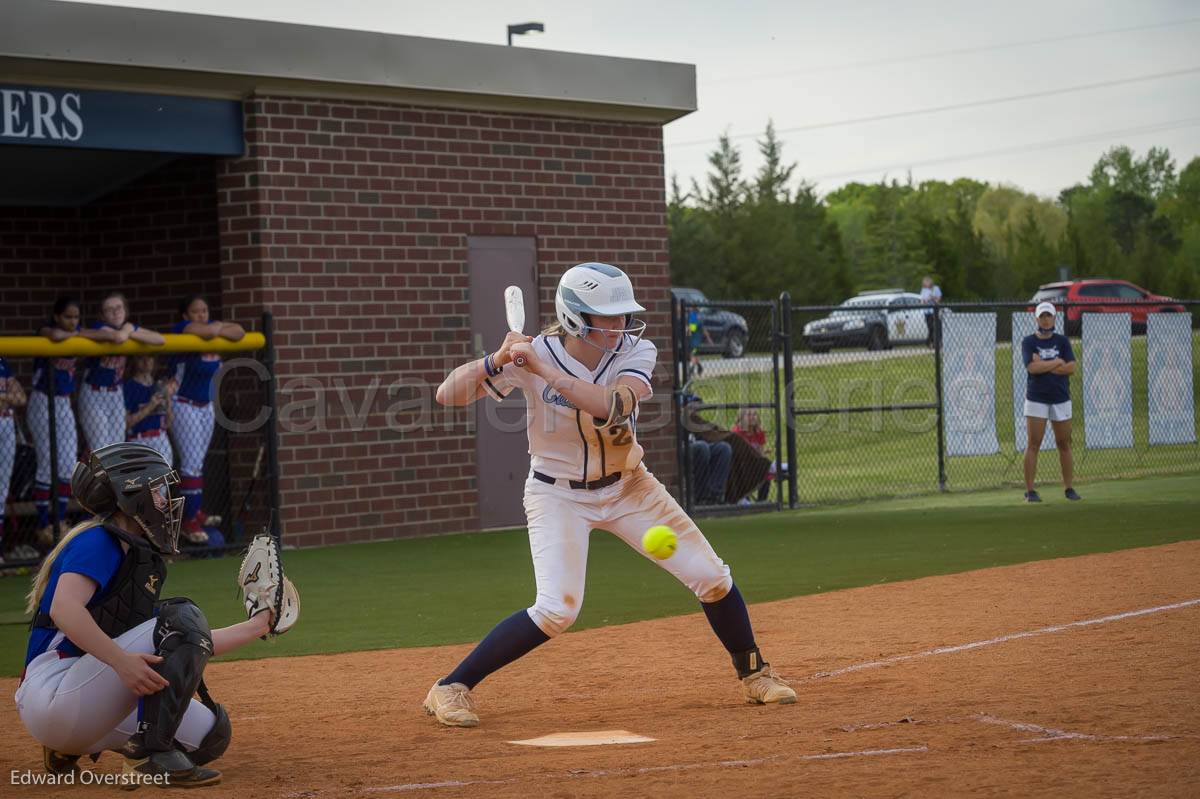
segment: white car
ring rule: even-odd
[[[927,340],[930,305],[923,303],[917,294],[897,289],[864,292],[846,301],[827,317],[807,323],[802,330],[807,346],[814,352],[825,352],[835,347],[865,347],[870,350],[882,350],[901,343],[922,343]]]

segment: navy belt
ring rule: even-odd
[[[621,479],[621,474],[618,472],[592,481],[568,480],[570,488],[578,490],[595,490],[607,487],[616,483]],[[555,478],[534,470],[533,477],[542,482],[549,484],[555,484],[559,481]]]

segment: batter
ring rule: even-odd
[[[424,702],[425,710],[447,726],[475,727],[479,721],[471,691],[487,676],[568,629],[582,607],[590,529],[606,529],[668,571],[696,595],[715,634],[729,652],[748,703],[795,703],[796,692],[764,661],[755,641],[746,605],[726,565],[668,491],[644,466],[636,433],[637,405],[651,395],[651,377],[656,359],[656,346],[641,337],[646,325],[632,317],[645,309],[636,302],[629,278],[616,266],[587,262],[567,270],[556,289],[556,323],[535,338],[509,332],[498,352],[455,369],[436,392],[440,404],[465,406],[486,395],[498,401],[519,388],[527,399],[530,466],[524,497],[537,590],[535,603],[501,621],[451,673],[433,684]],[[668,524],[678,534],[678,553],[666,560],[656,560],[641,550],[640,541],[648,527]],[[519,369],[512,360],[519,353],[527,363]]]

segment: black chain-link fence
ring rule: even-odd
[[[694,439],[724,437],[755,411],[776,472],[791,488],[780,496],[768,488],[767,497],[794,505],[1022,485],[1027,426],[1025,400],[1027,376],[1021,341],[1035,329],[1032,302],[928,305],[901,291],[862,295],[841,306],[791,306],[786,296],[777,303],[675,302],[677,398],[681,414],[679,457],[685,497],[697,512],[758,506],[759,491],[729,479],[721,502],[713,502],[714,486],[697,468]],[[1057,302],[1059,332],[1067,332],[1077,363],[1069,382],[1074,476],[1079,481],[1200,471],[1200,450],[1195,433],[1199,300],[1159,304],[1107,302],[1103,313],[1092,304]],[[702,309],[742,316],[749,344],[741,357],[695,354],[697,341],[706,342]],[[1045,487],[1062,479],[1052,421],[1037,460],[1037,483]],[[700,420],[716,426],[715,432],[701,429]],[[734,460],[730,475],[747,466]],[[715,316],[718,326],[731,323],[727,317]]]
[[[783,451],[781,406],[778,402],[782,343],[777,302],[714,302],[681,300],[674,309],[678,451],[685,503],[690,512],[778,508],[783,500],[781,486],[787,467]]]
[[[5,512],[0,543],[0,569],[13,570],[34,565],[77,522],[88,516],[70,495],[70,478],[76,464],[94,449],[121,441],[135,441],[158,450],[177,470],[185,503],[180,549],[185,556],[202,557],[241,548],[254,533],[272,522],[275,464],[273,351],[269,315],[263,317],[266,346],[221,354],[173,350],[171,343],[129,355],[38,357],[8,355],[0,359],[8,368],[0,407],[0,487],[7,490],[0,503]],[[13,340],[0,339],[0,353]],[[50,402],[48,387],[55,386],[56,397]]]

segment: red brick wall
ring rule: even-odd
[[[659,394],[668,395],[668,272],[661,132],[660,126],[577,121],[514,114],[463,112],[345,102],[259,98],[246,103],[247,156],[221,163],[217,175],[223,288],[228,318],[250,317],[267,307],[277,318],[281,402],[306,402],[280,431],[284,534],[300,545],[450,532],[477,527],[474,449],[467,411],[436,408],[431,394],[450,367],[469,358],[467,236],[530,236],[537,237],[542,317],[553,318],[553,288],[564,269],[578,262],[601,259],[627,269],[648,312],[649,337],[660,346]],[[644,437],[650,466],[670,483],[675,482],[673,439],[665,427]],[[421,383],[388,396],[387,388],[398,378]],[[670,413],[667,403],[649,410],[649,415]]]

